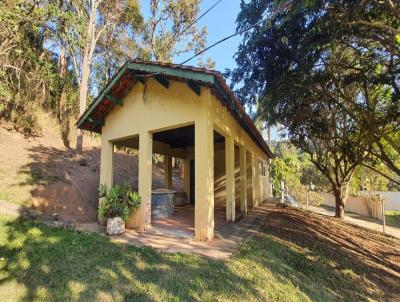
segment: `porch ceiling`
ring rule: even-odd
[[[190,125],[188,126],[182,127],[159,132],[153,133],[153,140],[156,141],[161,142],[170,146],[170,148],[174,148],[185,149],[189,147],[194,146],[194,139],[195,141],[194,132],[194,125]],[[133,137],[125,139],[116,141],[115,144],[119,146],[123,146],[135,149],[139,149],[139,141],[138,137]],[[224,137],[220,134],[214,130],[214,143],[219,143],[224,142]],[[158,150],[153,150],[156,152]]]

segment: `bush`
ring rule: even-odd
[[[120,217],[125,221],[127,220],[130,214],[138,208],[141,202],[141,198],[139,194],[128,186],[115,185],[108,189],[106,185],[100,185],[98,190],[101,201],[99,206],[98,213],[99,217],[103,219],[118,217]]]

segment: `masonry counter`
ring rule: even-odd
[[[165,189],[158,189],[152,191],[151,206],[151,212],[152,218],[163,218],[170,217],[174,215],[174,209],[176,197],[176,191]]]

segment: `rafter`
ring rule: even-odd
[[[117,98],[111,95],[107,94],[106,97],[108,99],[116,105],[123,106],[123,102],[122,99]]]
[[[169,81],[165,78],[159,75],[155,75],[154,77],[156,81],[157,81],[167,89],[169,88]]]
[[[188,80],[187,83],[188,87],[196,94],[199,96],[201,95],[201,89],[200,85],[199,85],[195,82],[191,80]]]

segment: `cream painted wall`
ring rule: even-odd
[[[196,171],[195,180],[196,185],[195,198],[203,202],[196,203],[195,216],[196,239],[201,240],[211,239],[213,235],[213,211],[215,194],[215,206],[221,205],[225,193],[223,189],[219,190],[216,184],[214,192],[214,178],[216,182],[225,170],[224,150],[216,150],[214,158],[213,135],[213,129],[225,136],[232,136],[236,145],[245,147],[249,154],[252,154],[257,167],[255,179],[258,185],[249,187],[256,190],[257,204],[266,198],[264,178],[258,176],[258,158],[267,160],[267,157],[228,111],[212,93],[209,88],[201,87],[201,96],[196,95],[185,83],[170,80],[170,86],[168,90],[152,78],[148,78],[146,87],[138,82],[123,99],[123,106],[114,108],[107,116],[102,131],[102,149],[100,179],[101,183],[112,185],[111,171],[112,173],[112,144],[133,137],[139,137],[139,141],[146,144],[146,150],[143,154],[143,158],[149,159],[149,146],[153,145],[153,148],[161,148],[157,142],[153,144],[152,133],[188,125],[195,124],[195,148],[188,148],[188,150],[177,150],[183,158],[186,152],[186,158],[195,158]],[[144,206],[139,221],[148,221],[148,217],[143,217],[143,211],[148,207],[151,197],[151,188],[147,184],[150,173],[139,173],[139,192],[144,198]],[[240,203],[239,156],[238,149],[235,153],[235,199],[238,207]],[[146,163],[141,166],[148,169],[152,166]],[[251,173],[247,173],[248,179],[252,177]],[[146,139],[140,139],[140,135],[144,135]],[[139,151],[141,147],[139,143]]]
[[[259,175],[258,163],[260,158],[261,159],[268,163],[268,157],[257,145],[250,137],[247,133],[230,113],[228,109],[212,94],[211,96],[213,100],[212,104],[213,118],[215,130],[224,136],[228,136],[232,135],[235,141],[238,146],[244,146],[253,156],[255,163],[256,171],[255,182],[259,184],[254,186],[255,194],[255,205],[259,204],[268,197],[267,182],[266,184],[267,179]],[[240,180],[238,179],[239,175],[239,152],[235,152],[235,176],[237,177],[235,181],[236,188],[239,188]],[[240,204],[239,200],[240,196],[240,190],[235,190],[236,200],[236,204]],[[221,202],[223,199],[223,194],[220,190],[217,202]],[[251,174],[247,173],[247,178],[251,177]],[[249,194],[247,194],[247,198],[249,198]]]

